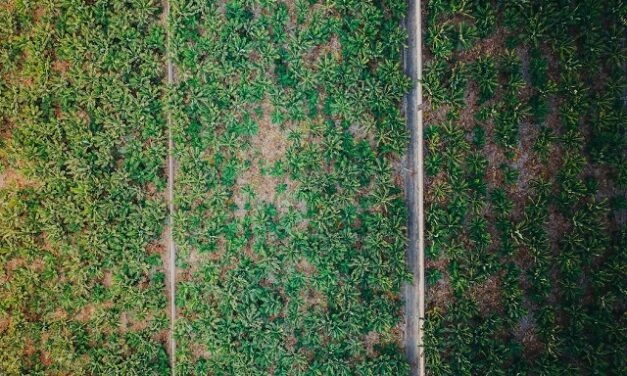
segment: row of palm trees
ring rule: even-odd
[[[0,187],[0,322],[0,375],[38,374],[169,374],[168,358],[158,334],[167,327],[162,266],[158,252],[151,248],[160,236],[165,212],[160,193],[164,186],[162,167],[165,159],[164,127],[160,86],[162,71],[158,19],[160,10],[158,2],[130,3],[102,1],[92,5],[65,1],[3,4],[0,10],[0,131],[0,174],[15,175],[21,178]]]
[[[404,37],[400,23],[404,8],[402,0],[383,3],[350,0],[317,4],[301,0],[290,4],[262,1],[231,1],[221,10],[211,4],[173,5],[176,45],[181,93],[176,109],[186,119],[177,132],[181,193],[177,199],[180,228],[176,230],[181,270],[186,276],[179,293],[181,327],[177,335],[177,365],[179,373],[245,374],[343,374],[388,375],[409,373],[399,340],[402,283],[410,278],[404,260],[406,243],[405,204],[392,162],[406,146],[407,136],[400,108],[402,96],[410,88],[399,63]],[[273,144],[259,145],[266,132],[273,132]],[[225,175],[251,178],[246,182],[225,179]],[[198,348],[206,349],[211,356],[198,355]],[[229,143],[219,142],[229,133]]]
[[[624,201],[624,114],[618,82],[624,82],[622,40],[615,32],[622,26],[621,4],[539,2],[429,1],[426,42],[434,59],[427,62],[424,83],[428,100],[435,110],[448,111],[448,121],[427,127],[427,254],[434,266],[428,270],[427,305],[431,307],[425,320],[427,368],[431,374],[620,374],[620,351],[626,347],[621,331],[622,294],[618,266],[624,262],[625,226],[615,221]],[[494,8],[496,37],[504,39],[505,46],[467,61],[469,47],[460,42],[469,22],[486,31],[491,22],[474,17]],[[464,103],[453,98],[467,98],[468,90],[476,90],[478,102]],[[459,115],[470,111],[476,124],[459,121]]]

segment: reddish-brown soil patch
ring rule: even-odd
[[[53,360],[51,354],[44,350],[41,350],[39,359],[42,364],[46,367],[50,367],[53,363]]]
[[[484,56],[498,56],[499,52],[505,50],[505,42],[508,35],[505,29],[499,29],[491,36],[479,41],[469,50],[461,52],[457,55],[460,61],[469,62],[473,62],[478,58]]]
[[[124,334],[127,332],[128,328],[129,319],[128,314],[127,312],[122,312],[121,314],[120,312],[119,323],[119,330],[120,334]]]
[[[533,315],[529,314],[520,319],[517,326],[515,328],[513,334],[518,341],[523,344],[525,353],[528,355],[532,355],[538,352],[542,349],[542,345],[540,341],[537,336],[537,331],[536,324],[534,320]]]
[[[316,273],[316,269],[315,266],[310,263],[306,258],[302,258],[298,262],[296,266],[298,271],[308,276],[312,276]]]
[[[89,321],[95,312],[96,310],[94,305],[92,304],[88,304],[80,310],[78,314],[75,317],[76,320],[80,322],[85,323]]]
[[[366,354],[371,357],[377,356],[376,355],[376,351],[375,353],[374,347],[380,343],[380,335],[378,332],[372,331],[365,336],[364,341],[365,346],[366,350]]]
[[[494,277],[490,277],[484,282],[475,286],[471,289],[470,294],[475,302],[476,301],[481,312],[485,315],[495,312],[502,312],[503,307],[502,302],[500,277],[495,276]]]
[[[57,308],[52,314],[51,319],[52,317],[53,321],[66,321],[68,318],[68,312],[61,308]]]
[[[14,0],[9,0],[5,1],[4,0],[1,4],[0,2],[0,9],[8,11],[9,13],[13,11],[14,9]]]
[[[102,282],[105,287],[109,288],[112,286],[113,280],[113,275],[111,271],[105,271],[103,276],[103,280]]]
[[[58,72],[62,74],[67,72],[68,71],[70,67],[70,63],[67,61],[59,60],[55,60],[55,62],[53,64],[53,69]]]
[[[277,187],[281,184],[287,184],[287,191],[294,191],[296,183],[287,176],[273,176],[270,172],[275,163],[284,159],[289,143],[285,128],[289,128],[289,124],[285,123],[281,125],[274,123],[271,118],[273,107],[267,99],[261,103],[262,117],[253,113],[252,117],[258,126],[258,133],[250,138],[251,148],[240,151],[240,158],[251,162],[250,167],[241,172],[238,176],[234,191],[233,202],[238,206],[238,210],[233,214],[240,219],[246,215],[245,204],[250,200],[252,207],[256,207],[258,203],[265,202],[275,203],[280,213],[285,214],[290,206],[289,202],[277,200]],[[254,198],[249,198],[244,192],[244,187],[249,187],[253,192]],[[265,170],[262,172],[262,165]]]
[[[264,100],[261,105],[264,114],[259,118],[255,113],[252,117],[257,122],[259,129],[258,133],[251,140],[253,150],[259,151],[262,159],[269,165],[273,164],[284,156],[288,145],[285,133],[279,124],[275,124],[272,120],[271,116],[274,110],[273,106],[269,102],[269,100]],[[282,126],[289,127],[289,124],[284,123]]]
[[[129,320],[129,325],[130,323],[129,330],[132,332],[142,331],[148,328],[149,324],[154,320],[154,316],[150,313],[148,316],[143,319],[139,320],[133,319],[133,318]]]
[[[301,310],[306,311],[312,307],[322,309],[320,310],[327,311],[327,300],[325,296],[318,290],[313,288],[309,288],[301,291],[301,297],[303,298],[304,304],[300,308]]]
[[[0,317],[0,334],[4,333],[10,327],[12,323],[12,321],[11,316],[7,315]]]
[[[30,188],[36,188],[40,186],[40,184],[36,182],[25,177],[17,171],[11,168],[5,168],[3,172],[0,173],[0,189],[13,186],[19,189]]]
[[[195,343],[195,344],[192,349],[192,354],[195,360],[202,359],[210,359],[212,355],[208,350],[206,345],[198,343]]]
[[[453,296],[453,289],[451,285],[449,277],[445,274],[441,279],[436,282],[435,285],[432,285],[426,290],[428,293],[426,297],[425,304],[433,309],[438,308],[441,310],[445,310],[448,304],[451,300]]]

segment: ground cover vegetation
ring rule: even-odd
[[[399,155],[405,151],[407,136],[400,103],[410,84],[399,66],[405,35],[401,21],[406,8],[405,1],[292,1],[248,0],[203,2],[172,0],[172,47],[177,79],[168,100],[175,119],[175,137],[177,166],[175,236],[178,248],[177,275],[177,371],[181,374],[250,375],[398,375],[410,372],[401,348],[401,284],[410,277],[405,267],[406,213],[401,186]]]
[[[170,373],[166,348],[168,325],[164,262],[166,114],[172,119],[176,163],[174,236],[177,244],[176,371],[182,375],[397,375],[410,373],[402,352],[401,285],[410,278],[404,262],[406,238],[401,162],[408,140],[400,104],[410,85],[401,68],[406,1],[306,0],[171,1],[169,18],[158,1],[2,1],[0,6],[0,374],[154,375]],[[424,11],[427,266],[426,362],[430,375],[625,375],[625,320],[626,210],[625,27],[627,8],[621,1],[501,1],[429,0]],[[175,63],[174,84],[164,84],[166,56]]]
[[[625,191],[627,183],[625,97],[625,41],[626,3],[619,1],[462,1],[432,0],[425,2],[424,51],[426,56],[424,82],[427,104],[425,111],[427,267],[426,364],[429,375],[625,375],[625,273],[627,241],[625,223]]]
[[[160,240],[165,213],[163,200],[165,148],[161,98],[163,69],[164,29],[158,25],[161,7],[156,1],[0,1],[0,375],[154,375],[170,373],[165,348],[168,325]]]

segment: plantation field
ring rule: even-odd
[[[165,187],[163,168],[166,152],[161,91],[164,30],[159,24],[160,8],[154,4],[99,2],[93,5],[79,5],[74,2],[0,2],[0,375],[39,375],[84,374],[99,375],[168,374],[168,360],[164,345],[168,327],[160,238],[166,213],[162,193]]]
[[[402,0],[40,0],[0,0],[0,375],[416,375],[421,363],[411,355],[422,353],[427,375],[626,375],[627,165],[626,73],[625,44],[627,5],[621,1],[422,0],[421,44],[413,45],[413,2]],[[425,317],[414,317],[413,294],[424,286]],[[412,145],[422,124],[424,166],[411,163],[423,157]],[[424,250],[419,239],[419,204],[425,206]],[[422,81],[414,82],[404,73],[422,65]],[[421,88],[425,103],[413,113],[414,96]],[[424,201],[414,202],[422,193],[416,181],[424,169]],[[425,253],[425,282],[416,268]]]
[[[424,73],[426,145],[426,205],[427,270],[425,338],[427,375],[625,375],[625,273],[627,241],[625,222],[627,171],[625,100],[625,3],[618,1],[525,1],[452,1],[430,0],[424,5],[425,69]]]
[[[392,375],[409,373],[401,346],[401,310],[400,288],[408,273],[405,269],[405,214],[400,175],[395,169],[405,146],[405,125],[400,113],[400,102],[409,85],[399,65],[404,36],[401,23],[404,2],[392,1],[384,5],[358,1],[321,4],[313,1],[278,2],[210,2],[203,6],[178,0],[172,4],[177,84],[173,101],[177,116],[175,141],[177,162],[175,238],[178,246],[177,279],[177,371],[181,374],[256,374]]]
[[[400,160],[407,138],[400,100],[410,85],[399,64],[405,36],[402,26],[405,2],[227,1],[172,1],[96,2],[80,5],[70,1],[34,2],[8,1],[0,5],[0,104],[2,119],[0,202],[0,374],[194,374],[257,375],[274,374],[407,374],[410,368],[403,355],[400,287],[410,276],[405,266],[406,214],[401,187]],[[170,269],[167,163],[169,133],[174,144],[173,235],[175,246],[175,354],[170,354]],[[173,77],[167,77],[166,62],[173,64]]]

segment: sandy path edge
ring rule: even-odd
[[[167,292],[170,324],[168,332],[168,339],[167,350],[170,362],[171,375],[175,376],[176,344],[175,336],[176,310],[176,301],[175,297],[176,287],[176,247],[173,234],[174,218],[174,185],[176,169],[175,165],[171,110],[169,104],[165,103],[166,128],[167,138],[167,157],[166,166],[167,184],[166,191],[167,219],[164,234],[164,239],[166,251],[162,256],[165,273],[165,281]],[[169,0],[162,0],[163,11],[161,17],[161,22],[165,30],[166,86],[166,101],[168,97],[167,93],[175,82],[174,69],[171,54],[170,6]]]
[[[409,215],[408,222],[408,240],[407,257],[408,267],[413,276],[413,281],[404,285],[405,309],[405,347],[406,355],[411,365],[411,376],[425,376],[423,339],[424,305],[424,219],[423,196],[424,183],[423,176],[423,138],[422,105],[422,86],[420,82],[422,77],[421,30],[421,0],[408,0],[408,12],[405,25],[408,36],[408,46],[404,54],[404,69],[414,84],[412,88],[405,98],[405,111],[407,126],[411,136],[407,152],[405,182],[406,201],[408,206]]]

